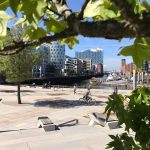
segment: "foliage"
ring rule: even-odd
[[[150,60],[150,40],[147,38],[137,38],[134,43],[133,45],[122,48],[121,53],[120,51],[119,55],[130,56],[132,56],[135,63],[137,67],[138,67],[142,66],[143,62],[143,60]]]
[[[51,73],[49,72],[54,73],[56,70],[55,66],[51,64],[47,64],[45,70],[45,71]]]
[[[5,73],[7,81],[12,82],[19,83],[24,80],[31,77],[32,69],[32,67],[38,63],[39,63],[40,59],[40,54],[36,52],[33,48],[34,47],[26,47],[28,48],[24,48],[24,50],[19,53],[15,53],[17,54],[11,56],[11,55],[6,56],[2,57],[1,56],[0,63],[0,72]],[[14,26],[9,32],[9,33],[3,42],[4,46],[10,44],[8,43],[16,42],[16,43],[22,40],[23,32],[24,32],[24,28],[20,27],[22,26],[18,24],[19,25]]]
[[[105,113],[107,113],[107,119],[108,119],[112,111],[113,112],[115,113],[118,119],[120,125],[124,124],[125,126],[125,130],[126,132],[120,135],[112,136],[113,135],[109,136],[114,140],[108,144],[107,148],[113,148],[114,150],[129,149],[133,149],[137,150],[140,149],[145,150],[149,150],[150,148],[150,99],[150,89],[149,89],[145,87],[141,87],[133,91],[131,95],[125,97],[120,94],[116,94],[110,95],[109,100],[105,109]],[[131,132],[135,133],[135,136],[130,136]]]
[[[91,17],[95,20],[103,20],[114,19],[119,20],[119,19],[121,16],[121,14],[117,7],[109,0],[102,0],[94,2],[92,2],[92,0],[88,3],[88,4],[84,12],[84,17],[86,18]]]
[[[62,40],[60,42],[62,45],[67,44],[68,44],[68,46],[71,50],[73,47],[73,45],[79,43],[78,39],[77,38],[72,36],[73,37],[69,37]]]
[[[32,72],[32,67],[38,63],[40,55],[37,53],[33,51],[33,48],[29,48],[19,53],[12,56],[5,56],[1,58],[0,63],[1,63],[0,70],[1,71],[5,72],[7,81],[9,82],[13,82],[18,83],[19,81],[19,83],[29,78],[31,78]]]

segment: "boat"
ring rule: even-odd
[[[106,81],[114,81],[116,79],[113,77],[114,76],[110,74],[107,78]]]

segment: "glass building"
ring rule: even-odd
[[[64,68],[65,53],[65,45],[61,45],[56,41],[53,42],[52,41],[50,45],[49,43],[50,55],[50,63],[54,65],[57,69],[61,69]]]
[[[31,74],[40,74],[40,77],[45,77],[45,71],[46,67],[48,64],[53,65],[56,69],[61,71],[61,68],[62,70],[64,66],[65,52],[65,45],[61,45],[56,41],[49,43],[45,43],[40,46],[37,51],[39,51],[42,55],[42,59],[40,65],[41,66],[35,66],[33,69],[33,73]],[[40,73],[35,73],[35,72],[39,72]]]
[[[92,64],[103,64],[103,50],[99,48],[96,49],[86,50],[82,52],[77,52],[75,53],[75,57],[79,59],[91,59],[92,60]]]

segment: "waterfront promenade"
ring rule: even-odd
[[[74,95],[73,88],[69,88],[49,89],[43,89],[40,87],[33,88],[27,87],[21,87],[21,91],[22,105],[17,105],[16,86],[8,86],[0,85],[0,97],[2,100],[0,103],[0,150],[58,150],[94,150],[105,149],[106,145],[110,140],[108,136],[110,134],[122,133],[122,128],[110,130],[110,129],[97,125],[93,126],[89,126],[88,123],[89,121],[88,114],[94,112],[98,112],[103,113],[106,105],[107,97],[114,91],[108,90],[92,89],[91,91],[92,97],[97,101],[96,104],[92,103],[88,105],[79,103],[78,99],[82,97],[85,93],[87,89],[77,89],[77,94]],[[36,127],[38,122],[37,117],[39,116],[47,116],[57,125],[75,119],[79,121],[77,125],[69,126],[63,126],[59,128],[59,130],[48,132],[44,132],[43,130]],[[126,95],[130,93],[130,91],[118,91]]]

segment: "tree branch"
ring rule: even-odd
[[[72,36],[82,35],[86,37],[102,37],[112,39],[117,39],[130,37],[134,37],[136,36],[134,31],[131,29],[127,27],[126,28],[124,23],[119,23],[116,21],[104,21],[102,22],[80,22],[78,28],[78,32],[72,28],[65,29],[65,30],[61,32],[54,35],[44,37],[39,39],[40,40],[30,41],[26,42],[22,41],[15,43],[15,44],[4,47],[4,49],[0,51],[0,55],[1,54],[9,53],[16,50],[17,49],[24,48],[30,46],[34,46],[42,44],[42,43],[54,41]],[[149,27],[146,28],[149,29]],[[149,30],[149,32],[150,34],[150,30]]]
[[[71,29],[67,29],[63,31],[62,32],[51,36],[47,36],[34,41],[30,41],[24,42],[25,41],[20,41],[12,45],[7,45],[9,46],[4,47],[4,49],[0,51],[0,55],[4,55],[3,54],[5,55],[5,53],[11,53],[11,52],[16,50],[17,49],[24,48],[30,46],[34,46],[39,45],[43,43],[48,42],[55,41],[63,38],[67,38],[69,36],[74,36],[78,34],[73,32],[72,33]]]

